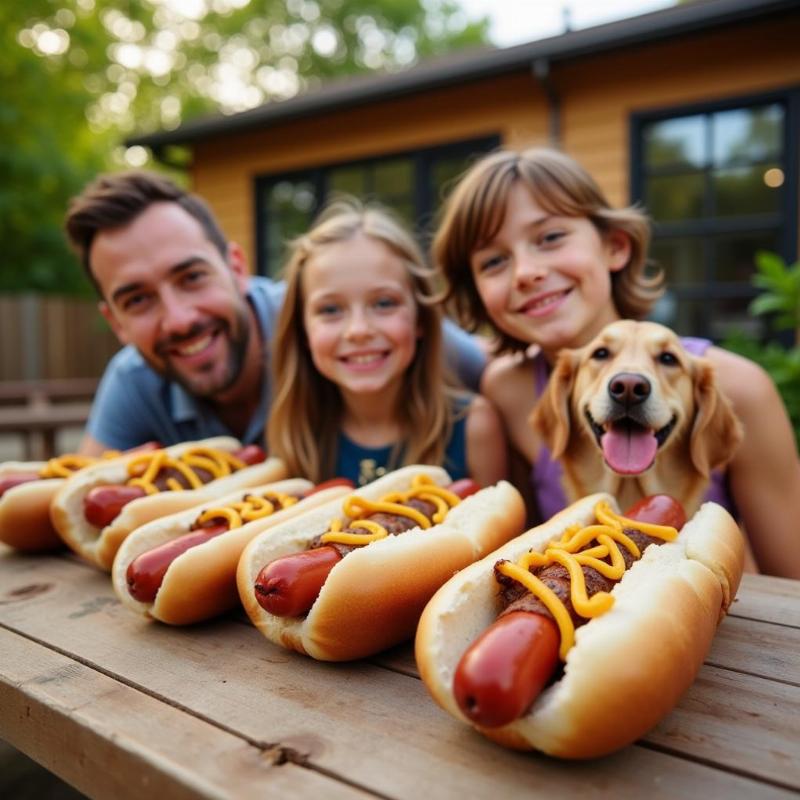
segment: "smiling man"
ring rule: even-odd
[[[220,396],[231,390],[247,360],[254,362],[255,349],[247,346],[253,341],[255,319],[244,300],[246,285],[241,256],[235,246],[228,246],[227,260],[203,234],[200,224],[177,204],[160,202],[154,204],[126,227],[101,232],[95,237],[91,252],[94,276],[103,290],[102,312],[121,342],[134,345],[153,369],[178,382],[190,393],[202,397]]]
[[[66,231],[100,297],[99,308],[124,347],[107,366],[94,403],[80,452],[93,455],[109,448],[125,449],[155,439],[165,445],[217,435],[233,435],[247,443],[262,443],[269,401],[268,347],[283,297],[284,285],[249,273],[241,247],[227,240],[205,202],[155,173],[136,171],[101,176],[72,201],[65,222]],[[445,329],[448,357],[454,370],[468,386],[476,389],[484,363],[484,355],[474,340],[449,322]]]

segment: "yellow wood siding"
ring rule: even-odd
[[[547,143],[549,129],[548,106],[543,90],[530,71],[465,84],[276,125],[267,130],[221,137],[198,144],[194,149],[193,187],[210,201],[228,235],[241,243],[252,260],[254,252],[254,181],[257,176],[353,160],[494,134],[511,147]],[[593,173],[614,204],[629,202],[629,128],[631,113],[746,95],[800,84],[800,18],[794,16],[777,23],[768,21],[572,61],[553,66],[552,81],[560,97],[562,146]]]

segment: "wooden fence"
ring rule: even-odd
[[[109,360],[120,346],[97,309],[95,301],[70,297],[21,294],[17,295],[0,295],[0,381],[33,380],[71,378],[98,378]]]

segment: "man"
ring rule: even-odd
[[[283,297],[283,285],[263,277],[250,275],[242,249],[235,242],[228,242],[205,202],[155,173],[137,171],[101,176],[71,202],[65,224],[67,233],[100,297],[99,309],[124,347],[110,362],[100,383],[80,451],[92,455],[110,448],[125,449],[153,439],[165,444],[228,434],[247,442],[262,443],[269,404],[268,348]],[[445,332],[448,361],[467,386],[476,390],[486,357],[473,339],[448,321]]]

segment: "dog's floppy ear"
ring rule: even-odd
[[[743,437],[742,426],[729,401],[718,388],[712,363],[703,358],[695,358],[693,367],[695,404],[697,409],[690,441],[690,451],[693,464],[700,474],[707,478],[712,469],[724,466],[731,460]]]
[[[539,433],[550,452],[553,459],[559,458],[564,452],[569,441],[571,425],[569,403],[575,379],[578,358],[577,351],[565,350],[560,353],[546,388],[532,411],[529,421],[535,431]]]

